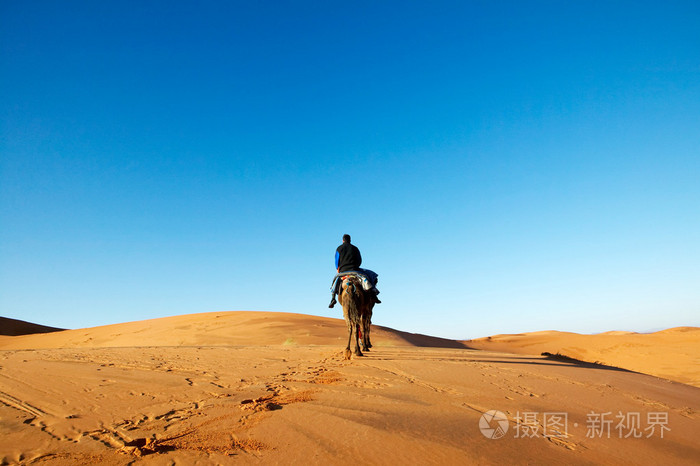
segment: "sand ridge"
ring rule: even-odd
[[[700,327],[678,327],[647,334],[618,331],[614,331],[591,335],[586,335],[568,332],[546,331],[517,334],[508,334],[464,341],[465,345],[473,348],[519,354],[538,355],[545,353],[564,356],[583,361],[603,364],[661,377],[700,387]]]
[[[340,310],[340,318],[321,317],[292,313],[245,311],[215,312],[184,315],[57,332],[47,335],[25,335],[11,338],[0,336],[0,349],[29,349],[164,346],[203,346],[296,345],[338,345],[347,341],[347,330]],[[374,325],[371,331],[376,345],[445,347],[464,348],[464,344],[453,340],[406,332]]]

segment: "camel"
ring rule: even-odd
[[[365,350],[369,350],[369,328],[371,315],[369,313],[373,304],[371,296],[363,288],[360,279],[352,274],[343,278],[338,299],[343,308],[343,313],[348,329],[349,336],[347,346],[344,352],[345,359],[350,359],[352,354],[350,349],[352,340],[354,335],[355,341],[355,347],[354,354],[357,356],[363,356],[360,346],[359,338],[359,334],[363,333],[363,345]]]

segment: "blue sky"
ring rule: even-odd
[[[232,310],[285,311],[341,318],[341,309],[327,309],[334,251],[345,232],[363,252],[364,266],[379,272],[383,303],[376,308],[375,323],[404,330],[455,338],[551,329],[589,333],[616,329],[642,331],[700,323],[700,5],[696,2],[522,2],[247,2],[9,1],[0,2],[0,315],[61,327],[76,328],[187,313]]]

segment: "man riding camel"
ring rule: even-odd
[[[333,308],[336,303],[336,296],[340,282],[339,277],[342,272],[356,272],[366,276],[371,282],[373,286],[370,291],[373,295],[376,303],[381,303],[377,296],[379,292],[376,288],[376,274],[369,270],[361,269],[362,258],[359,250],[355,245],[351,244],[351,238],[349,234],[343,234],[343,243],[336,249],[335,258],[335,263],[337,274],[333,282],[331,289],[332,293],[332,298],[328,308]]]

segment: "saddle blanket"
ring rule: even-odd
[[[335,291],[340,282],[339,280],[346,276],[351,275],[357,276],[361,281],[363,289],[367,291],[372,290],[370,289],[375,288],[378,281],[378,274],[368,269],[357,269],[359,270],[341,272],[336,275],[333,280],[331,288],[331,291]]]

